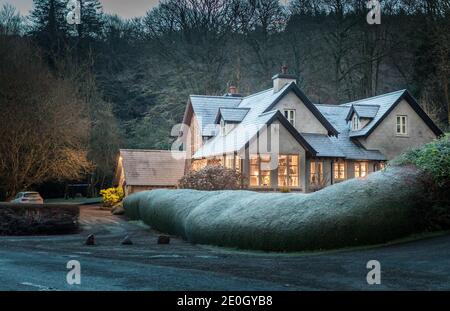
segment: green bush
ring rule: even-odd
[[[428,204],[419,206],[417,212],[422,221],[425,228],[430,231],[439,230],[446,230],[450,229],[450,196],[448,192],[450,188],[450,135],[448,134],[430,143],[407,152],[392,161],[389,165],[398,166],[413,165],[422,170],[423,174],[421,179],[424,184],[424,190],[423,194]]]
[[[448,185],[450,178],[450,133],[438,139],[434,140],[434,141],[423,146],[404,153],[392,161],[390,165],[399,165],[412,164],[423,170],[429,174],[438,186],[443,186]]]

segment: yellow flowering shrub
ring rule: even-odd
[[[101,196],[102,194],[104,206],[111,207],[122,201],[124,197],[124,193],[122,188],[120,187],[116,187],[118,188],[112,187],[114,188],[105,189],[100,191]]]

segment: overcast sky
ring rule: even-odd
[[[103,5],[104,11],[108,13],[118,14],[120,16],[126,18],[142,16],[151,8],[155,6],[160,0],[99,0]],[[0,7],[5,3],[9,3],[15,6],[24,15],[28,15],[28,14],[32,7],[33,0],[0,0]]]

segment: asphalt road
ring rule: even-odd
[[[412,242],[374,248],[318,253],[274,254],[238,251],[190,244],[174,237],[169,245],[157,245],[157,233],[139,223],[128,221],[92,207],[83,207],[81,214],[83,230],[80,234],[64,236],[28,237],[0,237],[0,290],[28,290],[37,291],[62,290],[339,290],[450,290],[450,234]],[[81,265],[81,285],[68,285],[66,281],[67,270],[66,265],[69,260],[78,260]],[[379,260],[382,272],[380,285],[368,285],[366,279],[367,272],[366,263],[371,260]],[[84,246],[85,236],[94,232],[97,242],[97,246]],[[120,242],[126,235],[130,235],[135,245],[123,246]]]

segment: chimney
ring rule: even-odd
[[[228,88],[228,91],[226,95],[225,93],[225,96],[232,97],[242,97],[242,95],[238,93],[238,89],[235,85],[231,84]]]
[[[284,86],[292,82],[297,83],[297,77],[294,75],[288,73],[288,67],[284,64],[281,69],[281,73],[280,73],[276,75],[272,78],[273,82],[273,86],[274,92],[275,93],[279,92]]]

